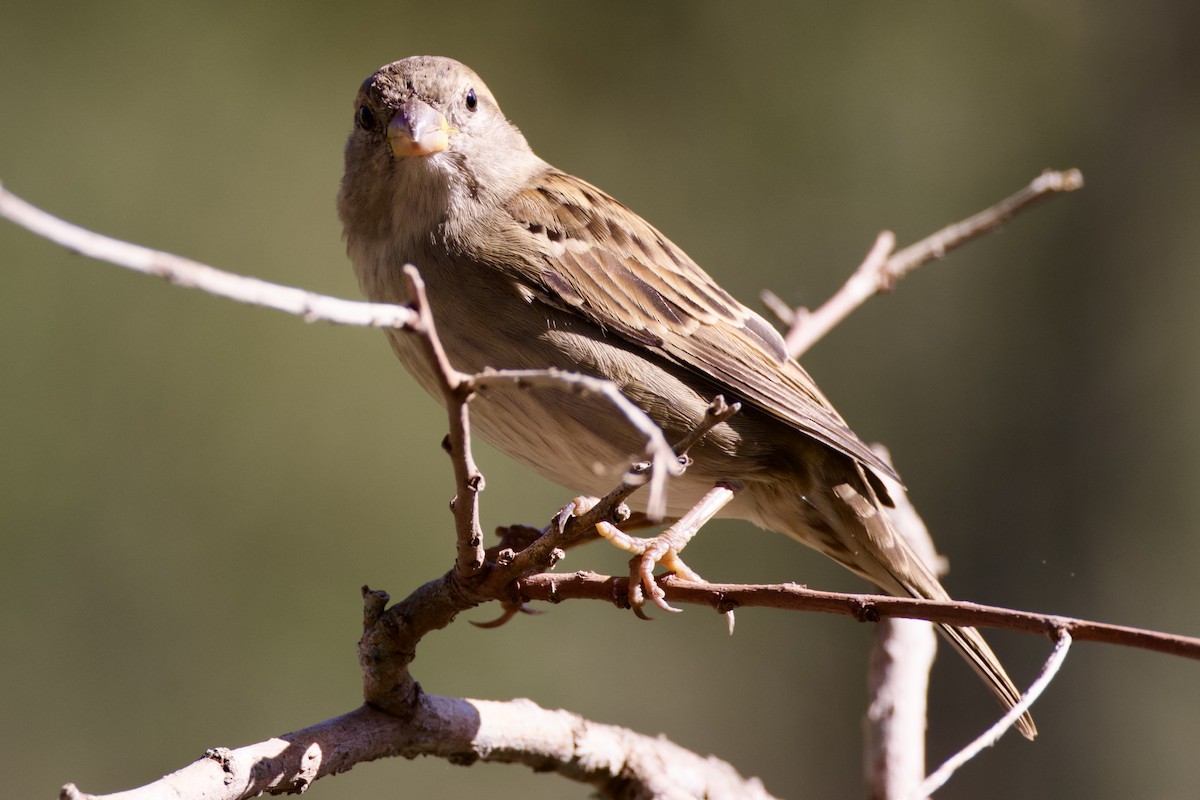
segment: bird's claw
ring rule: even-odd
[[[599,498],[580,495],[576,497],[559,511],[553,518],[552,523],[557,529],[560,534],[564,531],[570,519],[574,517],[578,517],[588,512],[599,502]]]
[[[596,532],[615,546],[635,555],[630,562],[628,597],[631,607],[638,613],[649,601],[665,611],[674,612],[680,611],[666,603],[666,594],[654,577],[654,567],[660,563],[667,571],[686,581],[706,583],[702,577],[684,563],[679,554],[699,529],[733,498],[735,489],[719,483],[703,497],[695,506],[659,535],[647,538],[630,536],[608,522],[596,523]],[[732,631],[733,616],[730,610],[726,615]]]
[[[678,553],[689,539],[680,536],[673,526],[657,536],[645,538],[631,536],[621,531],[610,523],[602,522],[596,525],[597,532],[616,547],[635,554],[630,563],[628,598],[630,605],[640,617],[645,615],[641,611],[648,601],[665,611],[677,613],[681,611],[666,602],[666,594],[655,580],[654,569],[660,563],[671,573],[688,581],[704,582],[702,577],[684,563]]]
[[[538,615],[544,612],[530,607],[523,603],[504,603],[502,606],[502,611],[501,615],[494,619],[489,621],[483,622],[470,621],[471,624],[478,628],[489,629],[501,627],[518,614]]]

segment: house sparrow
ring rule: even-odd
[[[384,66],[363,83],[357,95],[337,208],[361,289],[373,302],[409,303],[402,266],[411,263],[420,270],[445,352],[458,370],[558,368],[608,379],[654,420],[673,442],[695,427],[716,394],[741,401],[742,411],[710,431],[691,451],[692,465],[668,485],[668,514],[679,518],[698,506],[784,533],[816,549],[892,595],[948,600],[947,591],[881,512],[890,499],[881,479],[893,471],[853,433],[800,365],[788,356],[781,336],[766,320],[737,301],[660,232],[603,191],[542,161],[501,111],[491,91],[471,69],[449,58],[418,56]],[[472,425],[489,442],[550,479],[587,495],[604,495],[646,444],[626,418],[603,398],[554,388],[493,393],[472,406]],[[1004,705],[1011,707],[1021,696],[977,630],[942,625],[941,630]],[[389,329],[387,336],[397,357],[427,391],[441,399],[435,375],[413,335]],[[656,554],[670,567],[682,544],[668,538]],[[1027,714],[1017,726],[1031,740],[1036,730]]]

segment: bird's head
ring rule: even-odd
[[[519,188],[542,163],[530,150],[522,134],[503,114],[490,90],[473,70],[450,58],[430,56],[415,56],[383,66],[362,83],[355,101],[353,128],[345,150],[345,173],[339,205],[344,219],[366,208],[388,207],[390,217],[399,211],[414,214],[416,221],[432,223],[454,205],[459,215],[472,216],[473,205],[485,209]]]

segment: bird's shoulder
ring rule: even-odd
[[[763,352],[779,363],[787,359],[784,344],[777,331],[731,296],[667,237],[613,197],[584,180],[551,167],[511,197],[504,210],[510,220],[532,240],[541,259],[534,269],[570,304],[637,331],[640,339],[660,344],[678,335],[690,335],[704,325],[726,324],[741,327],[749,325],[749,332]]]

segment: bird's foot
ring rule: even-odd
[[[631,536],[610,523],[602,522],[595,527],[598,534],[619,548],[636,555],[630,562],[630,574],[628,594],[630,605],[639,616],[644,616],[642,609],[648,600],[665,611],[676,612],[680,611],[667,603],[665,592],[654,579],[654,567],[661,563],[668,571],[685,580],[702,583],[706,582],[699,574],[686,565],[679,554],[704,524],[714,517],[734,496],[734,489],[724,485],[718,485],[709,491],[695,506],[659,535],[647,538]],[[733,615],[730,610],[726,614],[732,631]]]
[[[697,582],[706,582],[680,558],[679,553],[695,534],[696,529],[687,530],[680,527],[685,520],[681,520],[657,536],[644,538],[629,535],[607,521],[596,524],[597,533],[618,548],[634,554],[630,562],[630,572],[628,596],[631,607],[639,613],[647,601],[652,602],[664,611],[677,612],[681,610],[667,604],[664,590],[656,583],[654,575],[655,566],[660,563],[670,572],[686,580]]]

